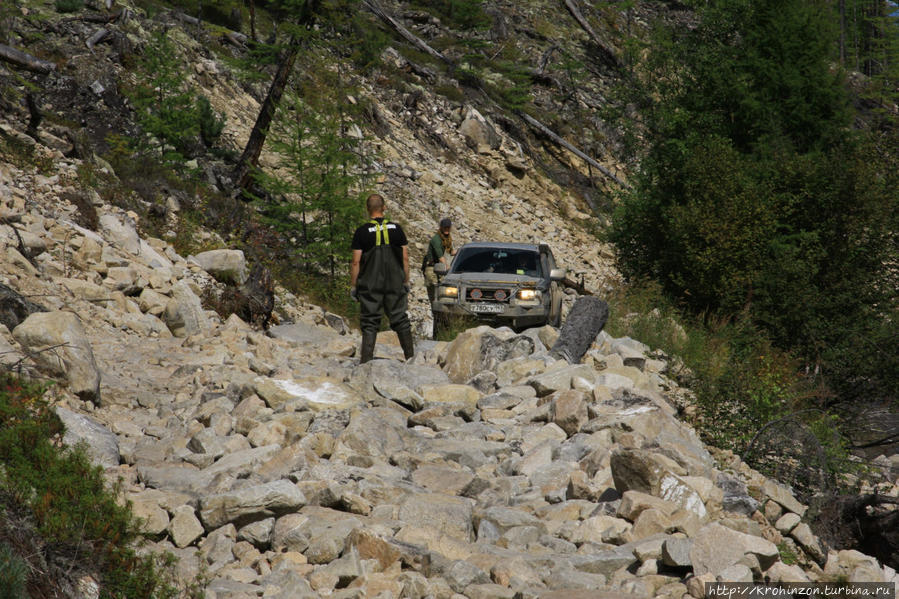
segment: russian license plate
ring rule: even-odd
[[[479,304],[470,304],[469,308],[472,312],[479,313],[503,313],[505,306],[501,304],[477,303]]]

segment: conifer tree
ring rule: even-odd
[[[646,74],[641,96],[631,99],[640,103],[648,144],[635,192],[626,198],[616,214],[610,236],[618,247],[621,267],[629,277],[661,280],[667,291],[698,312],[746,313],[782,347],[798,352],[811,364],[826,364],[825,373],[869,370],[847,340],[876,328],[880,339],[899,333],[899,326],[891,317],[897,308],[897,274],[889,267],[899,259],[895,233],[899,198],[886,137],[853,130],[850,103],[842,72],[833,68],[838,48],[838,17],[831,4],[822,0],[713,0],[700,10],[701,21],[695,29],[663,32],[648,50],[648,58],[637,70]],[[848,378],[881,395],[895,393],[899,383],[879,376]],[[899,346],[881,346],[879,360],[889,362]]]

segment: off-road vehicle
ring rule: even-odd
[[[565,278],[565,270],[557,267],[551,249],[545,244],[474,242],[462,245],[449,268],[440,262],[435,265],[435,272],[443,277],[437,289],[432,308],[434,319],[434,336],[453,317],[471,316],[486,323],[509,326],[516,330],[547,324],[560,327],[562,290],[559,282]]]

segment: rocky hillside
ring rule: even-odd
[[[829,550],[802,519],[806,511],[789,490],[751,470],[736,457],[705,447],[672,407],[684,391],[666,376],[667,362],[638,341],[600,334],[580,364],[568,364],[547,354],[559,332],[549,327],[520,334],[483,327],[464,332],[452,344],[418,340],[416,359],[405,364],[393,334],[381,334],[374,363],[358,366],[356,325],[278,288],[275,311],[279,323],[266,334],[233,316],[224,320],[202,306],[203,293],[247,272],[247,262],[226,236],[198,229],[196,235],[223,249],[182,257],[168,238],[148,237],[145,216],[158,203],[167,222],[177,226],[182,192],[156,188],[127,211],[91,189],[81,175],[87,166],[115,179],[114,168],[80,149],[79,130],[101,150],[110,131],[133,133],[127,103],[117,90],[130,76],[127,57],[152,28],[164,23],[194,68],[189,79],[226,118],[224,140],[241,148],[259,109],[260,91],[237,83],[225,62],[204,47],[208,39],[163,11],[145,22],[141,10],[106,26],[109,36],[84,48],[102,26],[93,20],[46,15],[42,19],[25,10],[11,36],[21,48],[58,61],[58,70],[24,79],[18,68],[0,65],[1,82],[24,93],[36,84],[43,123],[28,135],[26,103],[10,103],[0,115],[6,158],[0,164],[0,362],[28,374],[59,381],[51,391],[70,444],[82,440],[144,521],[150,549],[175,553],[182,580],[202,579],[207,597],[409,597],[422,598],[703,597],[705,581],[897,581],[895,571],[858,552]],[[451,100],[413,79],[397,87],[362,78],[359,85],[378,113],[378,188],[388,198],[390,214],[410,232],[415,262],[440,216],[452,216],[460,239],[548,240],[560,261],[596,292],[617,281],[609,249],[596,241],[586,195],[573,183],[583,182],[586,164],[548,140],[523,133],[485,102]],[[527,34],[522,50],[538,64],[549,32],[575,39],[577,28],[562,29],[549,5],[529,2],[527,8],[503,5],[490,35]],[[414,272],[412,317],[423,338],[430,330],[425,290]],[[381,59],[415,78],[421,70],[389,47]],[[409,24],[420,36],[447,33],[440,23],[410,15]],[[201,158],[209,184],[224,187],[225,164]],[[579,100],[587,106],[603,93],[597,82]],[[601,160],[611,173],[624,177],[621,166],[608,156]],[[97,590],[87,575],[79,587]]]
[[[99,202],[96,232],[74,223],[80,209],[65,199],[74,184],[78,162],[37,144],[7,120],[2,133],[33,146],[45,169],[0,164],[0,236],[2,240],[0,358],[7,366],[60,382],[51,392],[71,445],[82,440],[111,479],[122,479],[122,499],[132,502],[152,543],[145,549],[174,552],[182,580],[202,579],[207,597],[470,597],[703,597],[705,581],[898,581],[895,571],[856,551],[828,551],[803,520],[806,509],[789,490],[751,470],[736,457],[704,447],[693,430],[679,421],[670,399],[679,390],[665,375],[667,364],[638,341],[600,334],[580,364],[554,360],[546,351],[560,333],[549,326],[520,334],[482,327],[463,332],[453,343],[418,341],[416,359],[406,364],[392,334],[381,334],[376,361],[360,366],[354,356],[358,334],[341,319],[281,291],[275,308],[283,323],[264,334],[233,316],[224,321],[200,305],[201,290],[246,269],[240,253],[223,249],[184,258],[165,240],[141,237],[133,215]],[[89,574],[78,581],[80,589],[98,588]]]

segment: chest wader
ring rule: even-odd
[[[402,263],[395,252],[398,248],[389,246],[388,222],[385,218],[381,224],[374,220],[369,222],[375,226],[375,247],[363,253],[360,263],[360,272],[356,286],[360,307],[360,327],[362,331],[362,342],[360,364],[372,359],[378,330],[380,326],[382,309],[387,314],[391,329],[396,332],[407,360],[414,354],[411,327],[407,314],[407,294],[404,287],[405,275]]]

